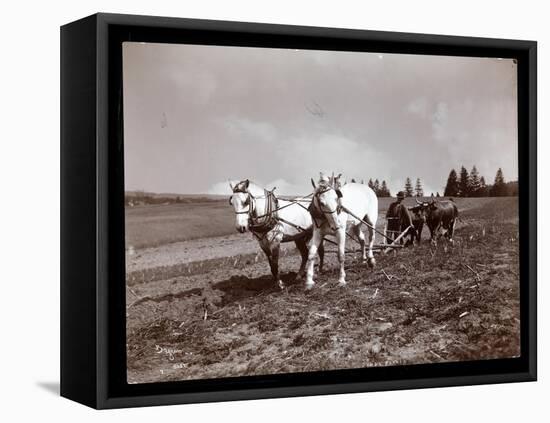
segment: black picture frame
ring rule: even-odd
[[[508,40],[248,23],[108,14],[96,14],[61,27],[61,395],[94,408],[108,408],[373,391],[527,381],[536,381],[536,247],[537,243],[536,170],[537,44],[533,41]],[[121,45],[125,41],[213,44],[217,45],[291,48],[512,58],[518,62],[519,237],[520,243],[521,354],[518,358],[374,368],[132,385],[126,384],[124,228],[124,208]]]

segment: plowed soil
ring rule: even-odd
[[[127,346],[128,382],[135,383],[311,371],[321,370],[511,357],[519,356],[519,279],[517,198],[457,199],[460,212],[454,244],[441,240],[436,247],[430,245],[425,227],[422,244],[383,255],[378,253],[376,268],[370,269],[360,259],[353,241],[349,241],[346,261],[347,287],[336,287],[338,277],[336,255],[327,251],[325,271],[315,277],[316,287],[307,293],[295,273],[301,261],[290,244],[279,262],[286,288],[283,292],[272,281],[267,263],[251,235],[228,234],[231,224],[218,233],[210,227],[209,238],[187,237],[164,228],[168,241],[148,238],[143,234],[130,234],[126,239],[139,239],[137,246],[127,245]],[[153,209],[130,210],[132,226],[126,231],[139,231],[139,215],[151,217],[164,210],[160,205]],[[383,226],[383,214],[378,223]]]

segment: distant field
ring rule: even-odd
[[[126,207],[126,247],[132,246],[136,248],[154,247],[176,242],[218,236],[228,235],[236,233],[234,225],[235,221],[233,209],[228,203],[227,197],[216,201],[194,202],[178,204],[160,205],[146,205],[131,207]],[[460,209],[468,209],[479,206],[494,199],[488,198],[458,198],[454,200]],[[379,203],[379,215],[378,226],[383,227],[385,213],[389,205],[396,198],[380,198]],[[415,199],[409,198],[404,201],[406,205],[411,206],[415,204]]]
[[[131,207],[126,207],[126,245],[136,248],[152,247],[180,241],[231,234],[235,232],[234,223],[234,213],[226,198],[225,200],[204,202],[163,205],[147,205]]]

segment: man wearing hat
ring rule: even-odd
[[[386,215],[386,224],[385,233],[387,238],[387,242],[389,243],[397,238],[401,233],[404,230],[412,224],[411,218],[407,208],[401,204],[405,197],[403,190],[397,193],[397,199],[389,205]],[[412,243],[412,238],[409,242]]]

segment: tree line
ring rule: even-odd
[[[484,177],[480,175],[475,165],[469,173],[463,165],[458,175],[455,169],[451,169],[447,181],[444,192],[444,196],[455,197],[487,197],[518,196],[518,186],[517,181],[506,182],[501,167],[497,170],[493,184],[487,184]]]
[[[480,175],[475,164],[469,173],[464,166],[461,166],[459,175],[455,169],[451,169],[447,181],[443,194],[445,197],[481,197],[518,196],[518,181],[506,182],[501,167],[497,170],[493,184],[487,184],[484,176]],[[403,190],[405,197],[423,197],[426,195],[433,195],[435,193],[425,194],[420,177],[416,179],[414,186],[411,178],[407,176]],[[375,192],[378,197],[389,197],[392,196],[385,180],[381,182],[377,179],[370,178],[367,185]],[[434,196],[441,197],[438,191]],[[351,182],[355,182],[354,178]],[[363,179],[360,183],[364,183]]]
[[[169,194],[163,194],[149,193],[142,190],[137,190],[135,191],[129,191],[125,192],[125,206],[152,205],[182,204],[201,202],[207,202],[216,201],[216,199],[198,195],[196,196],[184,196]]]
[[[408,176],[406,179],[405,187],[403,191],[406,197],[411,197],[415,196],[420,197],[424,196],[424,192],[420,178],[417,178],[416,183],[414,189],[411,180]],[[372,180],[372,177],[367,184],[375,193],[379,197],[391,197],[391,193],[385,180],[379,181],[379,179]],[[351,182],[356,182],[356,179],[351,179]],[[361,180],[361,183],[364,184],[364,180]],[[437,195],[439,198],[439,193]]]
[[[385,180],[384,179],[380,183],[378,179],[373,180],[369,178],[368,185],[374,191],[378,198],[379,197],[390,197],[391,195],[390,191]]]
[[[378,198],[379,197],[390,197],[391,195],[390,191],[385,180],[379,181],[379,179],[372,180],[372,178],[368,181],[367,185],[374,191]],[[355,183],[357,182],[355,178],[352,178],[350,182]],[[364,180],[362,179],[360,183],[364,185]]]
[[[424,196],[424,192],[422,184],[420,178],[417,178],[416,181],[414,188],[413,187],[412,182],[410,177],[407,177],[405,181],[405,185],[403,190],[405,197],[411,197],[415,196],[418,197],[422,197]],[[439,197],[439,192],[438,195]]]

